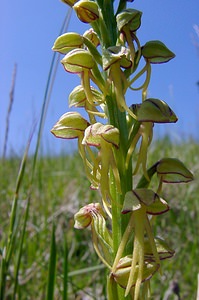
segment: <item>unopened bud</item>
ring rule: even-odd
[[[119,143],[119,133],[118,129],[111,125],[104,125],[98,122],[94,124],[89,126],[85,131],[84,139],[83,139],[82,143],[85,144],[92,146],[100,147],[101,145],[101,140],[103,139],[107,142],[112,144],[116,147],[118,147]]]
[[[97,3],[93,1],[85,0],[81,0],[77,2],[73,7],[76,12],[77,15],[80,20],[85,23],[90,23],[98,19],[99,17],[99,12]]]
[[[97,33],[92,29],[94,28],[90,28],[90,29],[86,31],[83,35],[83,37],[87,38],[96,48],[100,43]]]

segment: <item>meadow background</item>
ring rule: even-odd
[[[34,85],[34,89],[38,88],[43,96],[35,94],[41,101],[39,107],[32,107],[23,120],[22,106],[33,106],[34,100],[27,100],[27,90],[32,88],[33,82],[29,82],[27,86],[20,85],[22,102],[19,102],[18,72],[13,78],[13,82],[6,77],[7,95],[1,105],[2,122],[1,130],[0,189],[0,299],[39,299],[105,300],[106,272],[93,249],[89,230],[75,230],[73,217],[79,208],[85,204],[98,201],[99,195],[89,188],[89,183],[85,176],[83,166],[76,149],[76,145],[67,141],[60,141],[54,138],[55,142],[51,142],[51,137],[45,134],[46,122],[48,132],[59,116],[67,110],[67,103],[60,103],[63,99],[67,100],[67,95],[63,95],[63,90],[53,97],[53,106],[49,108],[49,103],[56,73],[56,65],[60,59],[51,55],[40,75],[45,78],[46,85]],[[182,128],[174,133],[172,128],[168,131],[156,131],[155,140],[150,147],[149,160],[149,165],[155,162],[159,158],[166,156],[180,158],[193,173],[196,180],[188,184],[165,185],[164,192],[170,206],[170,211],[156,220],[155,229],[156,233],[166,239],[176,252],[174,258],[163,263],[162,276],[156,274],[152,284],[153,300],[166,300],[166,296],[171,289],[171,284],[175,282],[180,291],[181,299],[196,299],[197,291],[197,286],[199,247],[198,237],[199,227],[199,206],[198,202],[199,186],[199,148],[197,130],[197,106],[193,106],[195,113],[187,123],[184,113],[181,119]],[[187,78],[187,94],[197,88],[197,79],[196,75],[190,86],[190,78]],[[74,26],[74,21],[67,10],[62,30],[69,20]],[[47,53],[38,54],[38,43],[35,50],[41,63]],[[171,85],[169,90],[161,92],[169,95],[171,102],[173,98]],[[68,93],[73,89],[66,84],[64,91]],[[194,52],[197,48],[197,33],[195,46],[189,42]],[[167,299],[179,299],[173,292]],[[161,86],[169,86],[169,81],[162,80]],[[20,47],[22,49],[27,46],[28,37]],[[9,72],[10,79],[14,66],[13,62]],[[52,41],[46,46],[49,52]],[[23,121],[19,123],[15,114]],[[53,32],[54,40],[58,34]],[[173,66],[165,72],[171,72]],[[33,65],[29,62],[27,69]],[[188,104],[192,106],[192,102],[187,100]],[[181,104],[175,103],[176,108]],[[55,86],[60,84],[59,79]],[[51,117],[46,120],[47,114]],[[30,29],[34,32],[34,26]],[[62,100],[59,97],[62,92]]]

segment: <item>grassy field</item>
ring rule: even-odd
[[[85,176],[81,160],[77,153],[70,156],[49,157],[38,158],[33,181],[31,181],[31,174],[33,166],[33,158],[28,158],[24,170],[21,174],[16,188],[17,177],[19,173],[20,159],[15,157],[0,162],[0,241],[1,261],[5,254],[5,249],[10,250],[8,257],[6,282],[4,282],[4,299],[49,299],[98,299],[105,300],[106,272],[93,250],[89,230],[73,230],[73,216],[81,206],[87,203],[98,201],[99,195],[94,191],[90,190],[88,181]],[[167,214],[157,217],[155,227],[156,233],[169,241],[176,253],[174,257],[163,264],[162,275],[155,275],[152,286],[153,299],[158,300],[162,299],[171,282],[176,281],[179,287],[181,299],[196,299],[199,249],[199,205],[198,201],[199,187],[199,145],[193,141],[176,145],[166,138],[152,144],[150,150],[149,165],[158,159],[166,156],[180,158],[194,174],[195,180],[189,184],[165,185],[164,190],[165,196],[171,208]],[[13,202],[15,211],[15,217],[11,225]],[[176,299],[172,296],[168,299]]]

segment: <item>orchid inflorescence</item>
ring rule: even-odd
[[[90,23],[91,28],[82,35],[74,32],[66,33],[58,37],[53,46],[53,50],[65,55],[61,61],[65,70],[70,73],[77,74],[80,78],[80,84],[73,89],[69,96],[69,107],[84,108],[89,120],[77,112],[68,112],[62,115],[51,131],[56,137],[66,139],[77,139],[79,152],[84,164],[86,175],[91,184],[91,188],[100,191],[102,203],[92,203],[83,207],[75,215],[75,228],[82,229],[91,226],[93,244],[96,252],[109,271],[107,286],[107,295],[109,300],[122,299],[126,297],[130,299],[149,299],[150,289],[150,279],[161,267],[161,261],[173,256],[174,252],[164,240],[154,236],[152,222],[157,215],[161,215],[169,210],[169,206],[166,200],[162,198],[163,183],[173,183],[188,182],[193,179],[193,175],[184,165],[181,161],[175,158],[162,158],[148,168],[147,161],[147,153],[153,137],[153,128],[156,123],[174,123],[178,120],[175,114],[165,101],[155,98],[148,98],[147,91],[150,81],[152,64],[166,63],[176,56],[161,42],[156,40],[147,42],[142,47],[136,33],[141,26],[142,12],[131,8],[127,8],[127,1],[121,0],[116,10],[113,1],[97,0],[93,1],[85,0],[76,1],[70,0],[61,0],[72,7],[80,20],[85,23]],[[126,92],[130,89],[134,95],[141,90],[141,102],[126,104]],[[155,191],[149,187],[156,173],[159,183]],[[136,85],[139,80],[143,78],[142,85]]]

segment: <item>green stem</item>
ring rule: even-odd
[[[114,46],[116,44],[117,34],[116,27],[117,29],[116,22],[116,21],[114,13],[114,8],[113,1],[111,0],[104,0],[102,5],[101,8],[103,19],[103,26],[105,26],[105,28],[102,28],[105,34],[108,33],[106,37],[104,34],[104,45],[106,47]]]
[[[115,180],[113,175],[111,172],[110,176],[111,176],[110,180],[111,178],[110,190],[112,198],[114,203],[111,203],[112,211],[112,230],[113,244],[113,248],[114,256],[115,258],[120,242],[122,237],[121,226],[122,226],[121,221],[121,208],[120,197],[117,193],[115,183],[114,185]]]
[[[117,193],[116,183],[113,174],[111,174],[111,179],[110,190],[113,201],[112,206],[112,227],[113,245],[114,257],[116,257],[118,249],[120,246],[122,238],[127,226],[129,219],[129,215],[121,215],[121,210],[126,192],[132,189],[132,167],[130,162],[128,169],[125,169],[125,160],[128,149],[128,130],[126,118],[126,113],[120,111],[117,106],[115,96],[113,92],[112,95],[107,97],[107,102],[109,117],[109,123],[118,128],[120,133],[120,148],[114,151],[116,164],[120,175],[121,195]],[[119,298],[113,298],[115,300],[120,299],[124,299],[124,291],[118,287]],[[125,249],[124,254],[129,252],[129,249]],[[113,299],[110,296],[109,300]],[[129,298],[127,296],[126,300]]]
[[[118,290],[117,285],[113,278],[112,277],[108,277],[107,280],[107,288],[108,300],[120,300],[118,293]]]
[[[111,187],[111,191],[112,197],[118,205],[113,204],[112,208],[113,232],[117,233],[120,232],[119,237],[120,235],[120,240],[117,241],[116,237],[115,245],[114,250],[115,248],[115,255],[120,244],[122,235],[126,229],[127,224],[130,216],[121,214],[121,209],[123,205],[124,195],[125,197],[126,192],[132,190],[132,169],[131,158],[127,169],[125,167],[125,163],[126,155],[128,151],[128,130],[126,118],[126,113],[119,110],[116,103],[115,95],[113,93],[111,97],[107,97],[107,102],[109,117],[109,123],[118,128],[120,133],[120,144],[119,149],[115,150],[115,159],[120,176],[120,182],[122,194],[121,195],[115,194],[115,187],[112,183]]]
[[[120,13],[120,12],[126,8],[126,2],[128,1],[124,0],[120,0],[116,14],[116,15]]]

